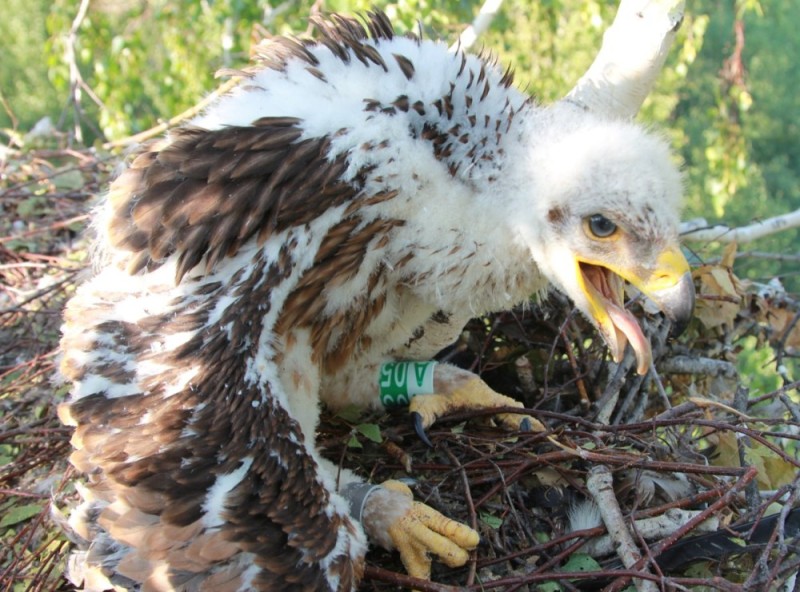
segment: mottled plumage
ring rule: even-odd
[[[673,316],[686,317],[687,304],[673,307],[677,286],[686,297],[685,264],[675,250],[680,179],[663,144],[629,123],[604,121],[565,103],[544,109],[511,86],[511,75],[478,57],[448,51],[442,44],[397,35],[380,12],[361,23],[340,16],[317,20],[318,41],[279,38],[269,41],[239,87],[191,123],[144,147],[114,183],[97,217],[98,269],[66,307],[61,373],[74,384],[72,398],[61,410],[64,421],[75,426],[73,464],[87,476],[86,502],[72,514],[71,525],[91,546],[79,556],[72,574],[91,590],[113,585],[142,590],[352,590],[362,573],[367,537],[401,553],[412,574],[426,576],[426,549],[452,565],[463,563],[477,540],[471,530],[452,536],[453,552],[425,546],[412,553],[405,541],[405,518],[425,515],[402,488],[387,485],[368,497],[361,522],[338,492],[361,479],[321,458],[313,444],[319,404],[379,406],[376,383],[380,364],[396,359],[428,359],[454,340],[469,317],[515,304],[555,283],[597,324],[618,357],[630,339],[645,371],[650,352],[635,321],[622,309],[621,277],[637,285]],[[491,406],[506,402],[466,371],[442,364],[436,369],[436,395],[417,397],[412,408],[427,425],[449,407],[470,404]],[[596,237],[587,219],[598,214],[615,225],[612,236]],[[525,416],[507,416],[512,428]]]

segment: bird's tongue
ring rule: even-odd
[[[637,362],[637,372],[643,376],[649,369],[652,358],[652,354],[649,341],[645,337],[638,323],[632,315],[626,310],[609,301],[606,301],[608,314],[617,332],[617,351],[614,357],[618,360],[622,359],[627,341],[629,342],[635,353]]]
[[[600,300],[613,326],[615,335],[609,335],[608,345],[616,350],[611,352],[615,361],[621,361],[624,355],[626,345],[629,341],[635,353],[637,362],[637,373],[644,375],[649,369],[652,358],[652,354],[649,341],[645,337],[637,321],[624,307],[624,291],[622,278],[610,270],[601,266],[588,264],[582,264],[580,268],[587,286],[592,290],[594,297]]]

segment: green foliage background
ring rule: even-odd
[[[120,138],[147,129],[189,107],[221,83],[213,77],[218,68],[246,65],[251,43],[260,30],[275,34],[307,32],[307,15],[315,9],[352,13],[367,10],[374,4],[386,10],[399,29],[412,30],[421,26],[426,35],[452,41],[480,8],[477,0],[399,0],[391,3],[362,0],[271,0],[93,0],[75,38],[75,59],[85,84],[78,114],[69,104],[70,79],[66,55],[70,29],[80,4],[79,0],[2,0],[7,7],[0,25],[0,88],[4,107],[0,111],[0,128],[19,140],[43,115],[49,115],[60,129],[73,137],[77,127],[86,142]],[[685,164],[687,183],[687,215],[738,225],[800,208],[800,69],[794,66],[800,54],[800,40],[793,17],[800,12],[800,0],[688,0],[687,16],[667,65],[639,118],[667,133]],[[602,33],[616,12],[617,0],[505,0],[501,12],[480,42],[504,63],[514,64],[518,83],[545,103],[562,96],[589,65],[601,42]],[[800,290],[797,264],[742,258],[736,272],[763,280],[779,274],[791,291]],[[774,253],[798,254],[798,231],[788,231],[746,247]],[[741,56],[737,59],[736,28],[744,32]]]

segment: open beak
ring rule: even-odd
[[[628,282],[645,294],[673,322],[673,334],[679,334],[688,324],[693,314],[695,294],[688,263],[678,247],[673,247],[661,253],[653,270],[643,275],[635,270],[610,267],[604,264],[577,259],[578,282],[589,303],[589,314],[610,347],[614,360],[618,362],[623,358],[626,344],[630,343],[636,355],[638,373],[644,375],[648,370],[653,359],[650,344],[633,315],[624,308],[624,281]]]

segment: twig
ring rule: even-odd
[[[74,129],[75,139],[79,144],[83,144],[83,137],[81,127],[81,123],[83,119],[80,105],[81,101],[81,90],[87,87],[84,82],[77,63],[77,58],[76,51],[78,31],[88,11],[90,0],[81,0],[80,6],[71,26],[66,42],[65,53],[69,68],[70,88],[70,101],[74,114]]]
[[[734,377],[737,373],[736,366],[730,362],[708,358],[693,357],[678,355],[662,360],[659,364],[660,371],[667,374],[684,374],[714,376]]]
[[[788,551],[785,538],[785,527],[786,521],[790,513],[797,503],[800,491],[796,480],[794,485],[791,490],[791,494],[781,509],[777,522],[777,526],[773,532],[759,559],[759,563],[766,565],[775,543],[777,542],[781,555],[775,562],[774,568],[770,572],[767,577],[768,581],[774,581],[781,564],[781,561]],[[750,577],[747,583],[749,583]]]
[[[576,378],[576,384],[580,396],[581,404],[588,409],[591,403],[584,381],[580,373],[575,355],[573,351],[571,342],[566,335],[566,324],[563,324],[560,329],[560,335],[562,339],[568,359],[570,365]]]
[[[791,401],[788,396],[784,393],[779,393],[779,399],[793,417],[794,421],[800,422],[800,410],[795,402]],[[797,383],[795,383],[795,388],[797,388]]]
[[[464,588],[435,583],[431,581],[413,577],[371,565],[366,565],[364,573],[365,579],[370,580],[384,582],[406,589],[413,589],[423,592],[458,592]]]
[[[449,448],[445,448],[446,453],[453,463],[458,469],[461,479],[465,498],[470,519],[470,525],[473,530],[478,531],[477,514],[471,493],[469,480],[464,467],[460,461],[456,456]],[[474,582],[477,566],[475,558],[475,554],[473,551],[469,567],[469,572],[467,578],[466,585],[472,585]]]
[[[661,541],[650,549],[653,556],[657,556],[664,550],[671,546],[682,537],[692,530],[701,522],[732,502],[740,491],[756,478],[758,473],[756,467],[749,467],[739,479],[722,497],[669,536]],[[625,587],[631,577],[622,577],[606,588],[606,592],[617,592]],[[640,560],[632,569],[639,569],[644,565],[644,561]]]
[[[599,465],[591,468],[587,480],[587,488],[599,510],[610,537],[614,542],[617,554],[626,568],[633,568],[639,564],[642,556],[625,524],[623,516],[613,489],[613,479],[610,469],[604,465]],[[654,592],[658,589],[653,582],[636,578],[634,582],[638,592]]]
[[[562,571],[544,572],[539,572],[518,576],[511,576],[480,583],[467,589],[475,592],[506,587],[513,585],[555,581],[556,582],[585,581],[594,583],[600,581],[606,580],[610,577],[615,576],[645,579],[653,581],[661,579],[650,573],[626,569],[610,571],[586,571],[566,572]],[[702,583],[708,583],[708,579],[703,579]]]
[[[0,316],[17,312],[17,310],[49,293],[59,290],[63,286],[69,283],[78,272],[76,271],[42,289],[37,291],[22,301],[18,303],[13,307],[0,309]]]
[[[598,409],[595,419],[599,424],[607,424],[611,422],[611,416],[619,398],[620,392],[628,376],[631,369],[635,363],[635,356],[628,348],[621,363],[617,365],[614,374],[608,381],[602,396],[595,402]]]
[[[90,218],[90,214],[83,214],[61,221],[55,222],[47,226],[37,228],[12,236],[0,237],[0,244],[33,236],[43,234],[48,234],[60,229],[71,226],[76,223],[86,221]]]
[[[0,104],[8,116],[11,122],[11,127],[12,131],[16,131],[18,128],[19,122],[10,105],[1,90],[0,93]],[[13,134],[9,135],[10,140],[10,144],[15,143],[15,139]]]
[[[742,435],[736,438],[737,450],[739,457],[739,463],[743,468],[752,466],[747,457],[747,450],[752,448],[752,440],[746,435]],[[738,413],[743,415],[747,407],[747,402],[749,390],[743,386],[739,386],[734,396],[733,405],[733,409]],[[760,500],[757,483],[753,482],[746,487],[745,492],[748,507],[752,511],[757,510]]]
[[[221,96],[227,93],[240,83],[242,77],[233,77],[220,86],[201,101],[194,106],[162,123],[149,129],[129,137],[119,140],[108,142],[102,145],[103,149],[110,150],[124,147],[134,145],[161,134],[171,128],[196,115]]]
[[[674,508],[659,515],[648,518],[638,518],[633,520],[633,529],[643,541],[652,541],[669,535],[682,525],[699,514],[698,510],[685,510]],[[596,557],[611,554],[616,547],[616,540],[610,536],[602,536],[593,540],[586,545],[583,552]],[[719,518],[711,517],[697,526],[697,532],[713,532],[719,528]]]

